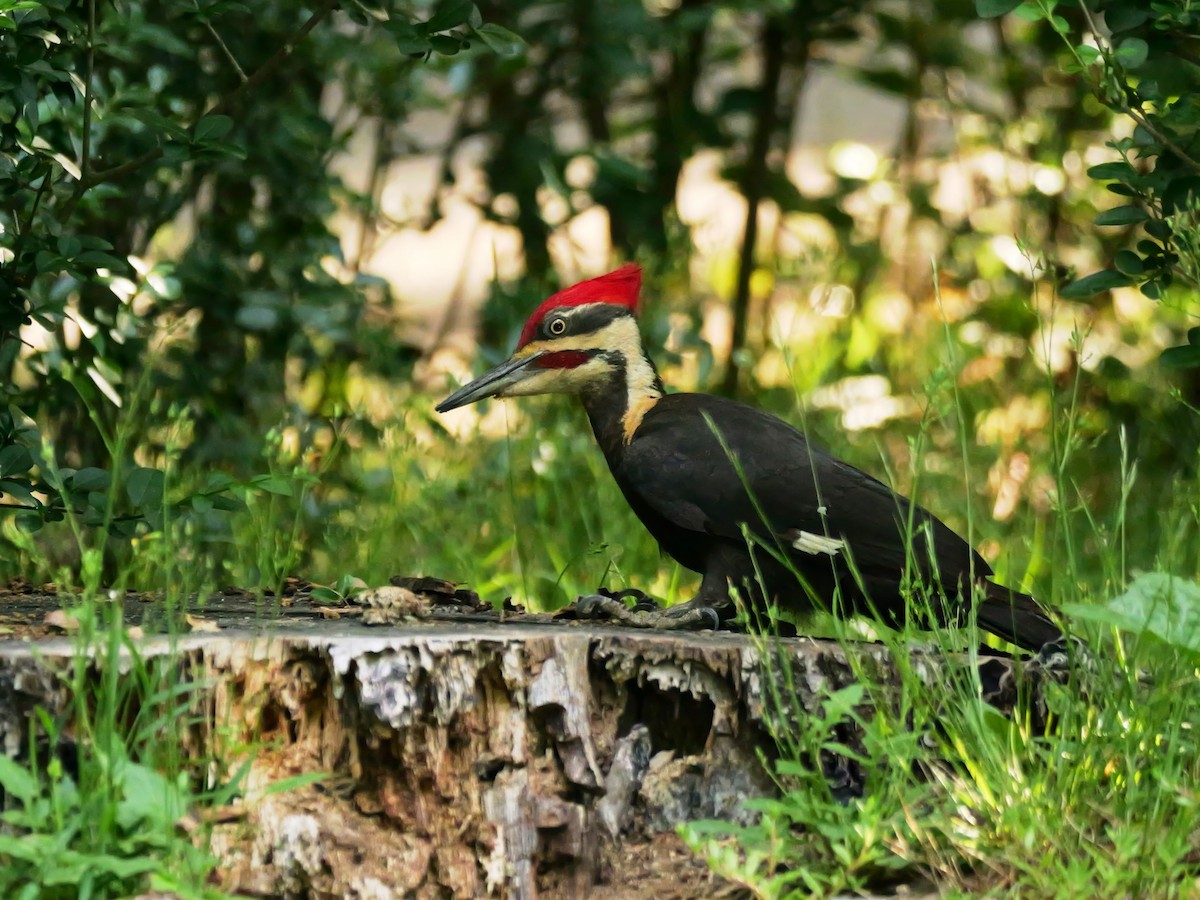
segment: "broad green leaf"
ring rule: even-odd
[[[1146,61],[1149,50],[1147,42],[1139,37],[1128,37],[1121,42],[1116,51],[1116,57],[1126,68],[1135,69],[1143,65]]]
[[[20,444],[11,444],[0,450],[0,476],[12,475],[27,472],[33,465],[33,458],[28,448]]]
[[[1121,273],[1132,276],[1143,274],[1146,268],[1145,264],[1138,254],[1129,250],[1122,250],[1117,252],[1114,258],[1114,263],[1116,267]]]
[[[486,46],[499,56],[503,58],[513,58],[524,52],[526,45],[521,37],[501,26],[489,22],[475,29],[475,34],[483,41]]]
[[[230,117],[222,115],[211,115],[201,118],[196,124],[194,138],[196,142],[216,141],[225,136],[232,128],[234,123]]]
[[[283,476],[271,474],[273,475],[261,475],[253,477],[249,483],[253,488],[282,496],[293,496],[294,492],[292,482]]]
[[[208,474],[205,481],[204,490],[208,492],[228,489],[238,483],[237,480],[227,473],[220,471],[213,471]]]
[[[1200,367],[1200,345],[1192,344],[1186,344],[1168,348],[1163,351],[1160,357],[1160,363],[1164,368],[1173,369],[1188,369]]]
[[[127,495],[134,507],[144,512],[149,509],[154,509],[161,506],[165,487],[165,476],[163,472],[156,469],[144,467],[137,467],[127,477],[125,486]]]
[[[443,56],[451,56],[455,55],[467,46],[466,42],[462,39],[455,35],[443,34],[436,34],[431,36],[430,41],[433,51]]]
[[[214,509],[226,511],[241,511],[246,509],[246,505],[241,499],[225,494],[212,495],[211,498]]]
[[[41,505],[37,500],[32,491],[32,486],[27,482],[18,481],[9,479],[0,479],[0,493],[8,496],[28,506],[37,507]]]
[[[1160,240],[1166,240],[1170,238],[1172,234],[1171,226],[1166,222],[1160,219],[1152,219],[1145,223],[1144,228],[1148,234]]]
[[[87,467],[76,472],[69,482],[69,487],[72,493],[81,494],[106,491],[111,486],[111,475],[108,471],[93,467]]]
[[[1022,0],[975,0],[976,14],[983,18],[995,18],[1006,14],[1017,8],[1021,4]]]
[[[392,18],[383,26],[395,35],[394,41],[398,51],[407,55],[423,55],[431,51],[432,45],[428,37],[419,31],[412,23],[402,19]]]
[[[1132,166],[1123,160],[1103,163],[1090,167],[1087,171],[1088,177],[1095,180],[1126,179],[1136,174]]]
[[[1149,634],[1174,647],[1194,653],[1200,653],[1200,585],[1165,573],[1146,573],[1135,578],[1126,591],[1102,604],[1068,604],[1064,610],[1070,617],[1086,619],[1140,634]]]
[[[30,771],[2,753],[0,753],[0,784],[5,792],[27,803],[37,794],[37,783]]]
[[[1084,277],[1075,281],[1061,289],[1060,296],[1065,299],[1084,299],[1106,291],[1132,284],[1131,278],[1113,270],[1105,270]]]
[[[1141,206],[1129,205],[1103,211],[1094,220],[1096,225],[1105,226],[1117,226],[1133,224],[1144,221],[1148,218],[1148,213]]]
[[[473,3],[468,0],[444,0],[438,6],[432,17],[424,25],[427,33],[432,34],[452,29],[467,23],[475,11]]]
[[[22,531],[28,533],[33,533],[39,531],[45,523],[44,517],[36,512],[27,511],[19,513],[14,517],[14,524]]]

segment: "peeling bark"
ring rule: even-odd
[[[257,746],[247,781],[246,818],[215,826],[215,849],[222,859],[222,886],[231,892],[273,896],[418,897],[582,897],[601,890],[613,897],[711,897],[723,886],[682,844],[673,829],[682,822],[713,817],[747,821],[746,799],[773,791],[758,759],[774,751],[763,720],[769,706],[762,658],[752,639],[733,634],[663,634],[583,624],[418,623],[372,630],[354,621],[292,620],[270,622],[269,631],[234,628],[176,639],[148,638],[141,643],[142,658],[160,657],[199,685],[196,701],[206,723],[188,737],[192,751],[236,767],[246,746]],[[15,757],[28,746],[24,728],[34,705],[59,710],[69,701],[53,671],[70,663],[69,639],[0,643],[0,750]],[[777,644],[791,662],[799,707],[814,712],[825,687],[837,688],[854,680],[851,662],[837,643],[794,638]],[[281,778],[312,771],[330,773],[325,782],[273,795],[264,789]],[[853,652],[884,672],[890,669],[885,648],[868,644]],[[938,662],[919,658],[917,669],[936,676]],[[1010,672],[1010,660],[988,661]]]

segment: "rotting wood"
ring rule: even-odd
[[[237,768],[236,748],[258,745],[247,780],[246,818],[214,826],[225,890],[268,896],[583,897],[602,890],[611,897],[716,897],[723,886],[684,847],[673,829],[682,822],[711,817],[747,821],[746,800],[773,790],[758,758],[774,747],[766,731],[763,661],[753,639],[731,633],[667,634],[588,624],[413,623],[393,628],[367,628],[360,622],[294,616],[255,626],[215,604],[203,614],[236,626],[177,638],[151,637],[138,642],[143,659],[159,659],[199,685],[196,702],[205,724],[187,735],[189,750]],[[60,710],[68,700],[54,671],[72,658],[72,641],[0,642],[0,750],[15,757],[28,746],[25,729],[34,706]],[[776,644],[791,662],[799,709],[814,712],[824,691],[852,683],[855,671],[844,647],[832,642],[799,638]],[[271,782],[311,771],[329,773],[326,782],[267,795]],[[1000,657],[983,662],[1006,687],[996,698],[1004,705],[1013,701],[1012,662]],[[886,648],[867,644],[853,649],[857,663],[890,671]],[[915,650],[914,668],[928,678],[937,674],[939,660]]]

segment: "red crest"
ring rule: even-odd
[[[591,303],[609,303],[623,306],[636,312],[642,277],[641,267],[635,264],[626,264],[607,274],[583,281],[559,291],[541,303],[525,323],[517,345],[518,349],[531,341],[537,328],[548,313],[556,309]]]

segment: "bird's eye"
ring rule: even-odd
[[[567,329],[567,321],[563,318],[559,317],[550,320],[547,325],[547,329],[551,335],[560,336],[564,334]]]

